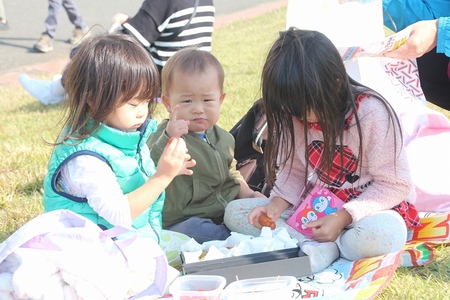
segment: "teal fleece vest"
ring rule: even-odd
[[[124,195],[136,189],[146,182],[155,172],[155,166],[150,157],[149,150],[146,142],[150,134],[156,130],[156,121],[148,120],[137,132],[126,132],[102,125],[96,134],[77,144],[72,141],[68,141],[67,145],[59,145],[54,148],[48,167],[48,172],[44,181],[44,194],[43,203],[45,212],[61,209],[68,209],[86,217],[102,227],[111,228],[111,224],[97,214],[88,204],[86,198],[77,197],[66,193],[57,185],[57,180],[63,166],[76,156],[85,155],[92,155],[107,163],[115,174]],[[133,220],[132,226],[137,229],[150,225],[155,233],[153,237],[159,242],[162,226],[162,219],[161,214],[164,203],[164,191],[149,208]]]

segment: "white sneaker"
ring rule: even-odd
[[[64,99],[65,91],[61,83],[61,74],[58,74],[53,77],[53,80],[40,80],[29,77],[27,74],[21,74],[19,77],[19,81],[25,90],[27,91],[44,105],[55,104],[62,102]]]

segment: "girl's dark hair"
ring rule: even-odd
[[[56,144],[64,143],[69,139],[79,141],[92,135],[106,119],[109,114],[115,109],[133,98],[145,101],[150,99],[149,108],[149,118],[153,112],[156,105],[156,98],[159,91],[159,76],[157,68],[151,57],[141,44],[132,37],[124,34],[108,34],[102,33],[84,41],[64,70],[64,85],[68,100],[68,106],[64,120],[64,125],[59,139]]]
[[[343,135],[346,122],[346,117],[350,111],[354,113],[359,139],[358,166],[361,162],[363,149],[361,128],[355,101],[359,94],[370,94],[383,103],[390,116],[391,121],[396,122],[399,128],[399,121],[391,106],[381,95],[351,79],[347,74],[341,57],[335,46],[326,36],[319,32],[291,28],[282,32],[271,47],[262,71],[262,103],[267,116],[268,130],[269,134],[264,153],[265,168],[268,184],[273,185],[276,177],[274,170],[284,165],[289,158],[292,162],[295,149],[295,141],[293,119],[298,119],[306,123],[308,113],[313,112],[317,118],[323,133],[324,150],[318,167],[330,172],[337,143],[343,149]],[[305,159],[308,163],[308,128],[304,125],[305,147]],[[305,181],[311,171],[307,165],[305,172]],[[283,157],[278,167],[276,160]]]

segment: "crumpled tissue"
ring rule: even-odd
[[[183,253],[185,263],[193,263],[201,260],[204,261],[243,255],[272,251],[297,247],[297,240],[290,237],[285,228],[279,228],[272,230],[268,227],[263,227],[259,237],[255,237],[250,235],[246,235],[235,232],[231,232],[231,236],[224,240],[217,240],[206,242],[202,244],[197,243],[193,238],[181,245],[181,250]]]

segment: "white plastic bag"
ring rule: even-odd
[[[1,297],[5,299],[17,297],[21,299],[127,299],[137,299],[144,296],[154,298],[161,296],[166,288],[168,267],[166,258],[162,250],[154,240],[147,238],[139,238],[136,229],[117,227],[103,231],[94,223],[88,219],[68,210],[56,210],[38,216],[21,227],[0,245],[0,272],[2,276]]]

